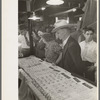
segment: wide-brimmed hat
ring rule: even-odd
[[[66,20],[61,20],[57,21],[54,25],[54,30],[53,28],[52,32],[56,32],[58,29],[66,27],[64,28],[68,28],[67,27],[71,29],[74,28],[75,28],[76,25],[74,24],[68,24]]]

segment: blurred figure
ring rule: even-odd
[[[50,26],[49,26],[45,28],[45,32],[50,33],[51,33],[51,32],[53,28]]]
[[[87,27],[84,27],[81,31],[81,33],[79,37],[78,36],[78,41],[79,43],[85,40],[84,34],[86,31]]]
[[[22,48],[29,48],[30,45],[28,32],[27,29],[24,28],[24,25],[22,29],[21,27],[19,30],[20,35],[19,33],[18,38],[18,43],[20,43]]]
[[[78,39],[82,33],[81,29],[80,31],[81,21],[78,21],[76,25],[76,31],[75,29],[72,33],[71,31],[71,35],[77,42],[78,40]]]
[[[45,47],[45,60],[48,62],[52,63],[56,63],[56,61],[58,58],[61,52],[61,48],[62,49],[58,43],[56,42],[54,37],[50,34],[44,34],[42,37],[42,39],[46,46]]]
[[[38,35],[38,30],[35,26],[33,29],[32,27],[32,31],[33,43],[34,41],[33,46],[36,46],[40,38]]]
[[[28,56],[30,53],[30,46],[29,35],[27,29],[25,25],[23,25],[19,27],[19,31],[18,40],[18,49],[19,57],[21,57]]]
[[[42,35],[45,34],[45,33],[41,31],[37,31],[39,32],[37,33],[39,37],[39,39],[36,45],[35,46],[35,56],[40,58],[43,59],[45,58],[45,51],[44,47],[45,49],[45,44],[42,40]]]

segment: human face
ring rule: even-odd
[[[28,32],[25,30],[20,30],[20,34],[23,35],[24,35]]]
[[[44,33],[40,31],[38,31],[38,36],[41,38]]]
[[[93,40],[93,32],[91,31],[86,31],[85,35],[84,33],[85,41],[88,42],[89,42]]]
[[[56,39],[58,39],[63,40],[66,34],[65,29],[60,29],[56,31]]]

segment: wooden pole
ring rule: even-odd
[[[28,31],[29,35],[30,43],[30,54],[32,54],[32,56],[35,52],[35,48],[34,50],[33,44],[32,31],[32,21],[28,19]],[[31,5],[32,1],[30,0],[28,1],[26,1],[27,7],[27,12],[28,18],[30,17],[31,13]]]

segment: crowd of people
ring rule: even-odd
[[[80,30],[79,32],[81,32],[80,35],[74,35],[72,34],[72,30],[75,30],[76,26],[73,24],[69,24],[65,21],[67,20],[59,20],[54,24],[54,28],[46,27],[45,29],[41,29],[43,28],[36,30],[35,28],[32,32],[33,44],[35,55],[35,56],[41,58],[41,59],[46,61],[55,65],[57,65],[66,70],[72,73],[74,73],[86,78],[96,83],[97,81],[97,74],[96,76],[97,70],[97,44],[93,39],[94,33],[95,35],[94,29],[90,27],[86,27]],[[30,42],[28,33],[27,28],[26,29],[23,25],[22,29],[20,26],[19,29],[19,34],[18,38],[19,46],[19,57],[24,57],[24,53],[22,52],[29,52],[25,54],[29,55],[30,53],[29,49],[30,45]],[[81,36],[85,37],[83,41],[79,41],[79,40]],[[77,36],[77,38],[75,37]]]

